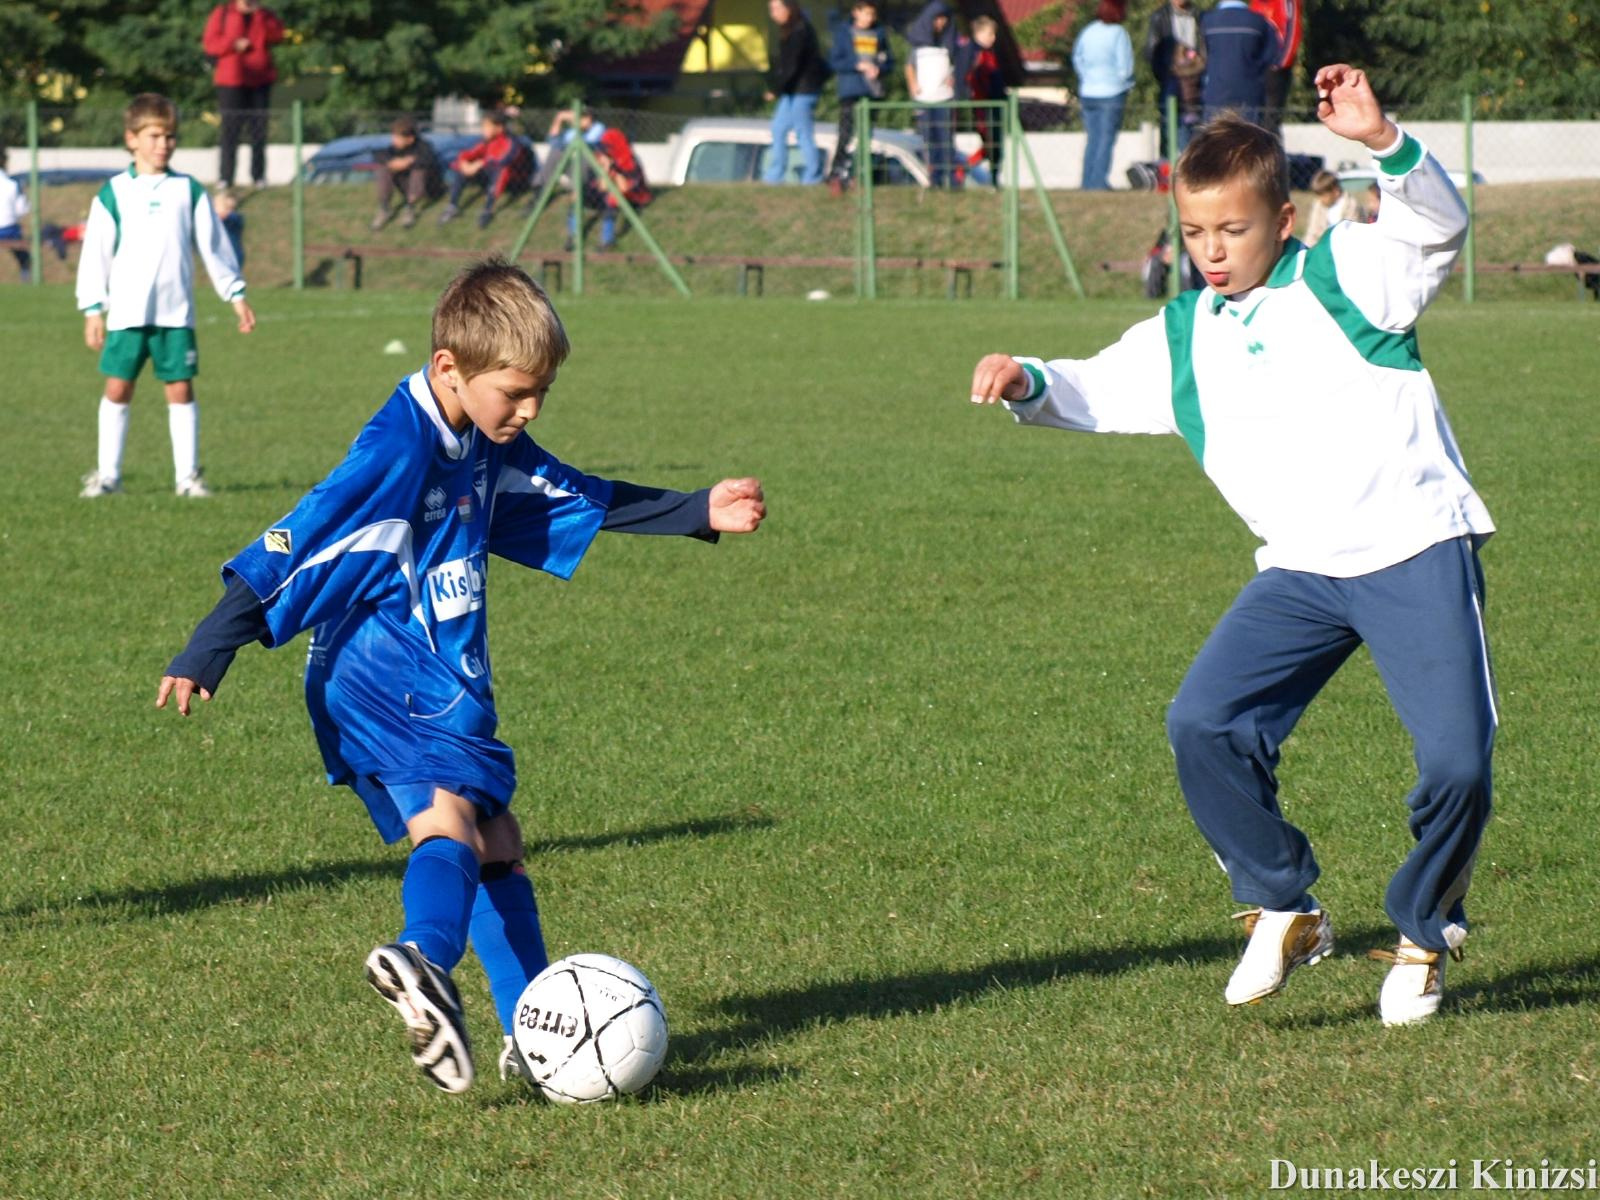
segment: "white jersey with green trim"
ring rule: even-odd
[[[235,253],[202,185],[191,177],[173,172],[141,176],[130,169],[107,180],[94,198],[84,232],[76,289],[78,307],[85,312],[106,310],[108,330],[147,326],[192,327],[194,323],[193,290],[193,249],[197,249],[220,299],[230,302],[245,295],[245,286]]]
[[[1340,577],[1363,575],[1408,559],[1440,541],[1463,535],[1489,536],[1495,527],[1469,479],[1433,383],[1418,354],[1414,324],[1446,279],[1466,236],[1468,213],[1447,174],[1416,140],[1405,134],[1377,160],[1383,199],[1375,224],[1340,223],[1312,249],[1291,239],[1264,285],[1230,298],[1209,289],[1186,292],[1091,359],[1046,361],[1018,356],[1032,384],[1027,399],[1007,405],[1019,422],[1082,431],[1181,435],[1224,497],[1261,541],[1257,565]]]

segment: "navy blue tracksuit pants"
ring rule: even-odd
[[[1439,950],[1458,944],[1466,934],[1463,901],[1479,841],[1491,808],[1491,759],[1497,716],[1482,616],[1483,578],[1474,544],[1466,537],[1444,541],[1399,564],[1360,577],[1338,578],[1278,569],[1263,570],[1248,583],[1200,650],[1169,711],[1167,725],[1180,783],[1193,818],[1229,875],[1234,897],[1240,902],[1279,910],[1296,908],[1320,873],[1308,840],[1278,808],[1276,772],[1281,746],[1312,699],[1360,644],[1365,641],[1401,722],[1413,738],[1418,780],[1408,799],[1414,847],[1389,884],[1385,907],[1400,932],[1422,947]]]

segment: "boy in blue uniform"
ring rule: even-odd
[[[520,268],[491,260],[468,269],[447,288],[434,312],[429,364],[403,382],[357,437],[345,460],[288,514],[222,567],[227,591],[159,681],[157,708],[172,700],[186,717],[195,692],[209,701],[238,648],[254,640],[272,648],[313,629],[305,679],[308,709],[330,782],[356,790],[386,842],[409,836],[413,845],[401,892],[406,924],[394,942],[374,949],[366,962],[369,982],[405,1019],[416,1065],[445,1092],[464,1091],[474,1074],[459,997],[450,978],[470,939],[488,977],[509,1046],[515,1000],[547,961],[532,888],[522,868],[522,833],[508,807],[516,782],[512,750],[497,739],[484,599],[490,554],[569,579],[599,530],[685,535],[713,541],[723,532],[752,532],[766,516],[761,486],[754,478],[728,479],[697,493],[671,492],[588,476],[562,463],[526,436],[569,349],[566,332],[544,293]],[[515,1055],[502,1053],[501,1075],[515,1070]]]
[[[1291,971],[1323,960],[1333,949],[1332,922],[1309,891],[1320,872],[1306,835],[1287,820],[1278,802],[1276,771],[1281,747],[1310,702],[1359,645],[1366,643],[1397,713],[1414,740],[1417,782],[1408,799],[1414,847],[1391,879],[1385,905],[1400,934],[1379,997],[1380,1017],[1390,1026],[1428,1020],[1441,1005],[1446,954],[1458,955],[1468,934],[1464,900],[1491,802],[1491,760],[1497,717],[1482,611],[1483,583],[1477,550],[1495,528],[1469,477],[1417,345],[1414,326],[1449,274],[1467,233],[1467,211],[1441,164],[1385,116],[1362,71],[1338,64],[1318,71],[1319,120],[1374,153],[1385,198],[1376,224],[1339,223],[1312,249],[1295,240],[1284,150],[1272,133],[1229,114],[1203,129],[1178,161],[1173,188],[1184,242],[1208,287],[1182,295],[1096,356],[1082,361],[987,356],[974,370],[973,402],[1004,400],[1020,422],[1075,430],[1180,435],[1222,494],[1261,539],[1255,574],[1202,648],[1168,711],[1168,734],[1190,813],[1227,873],[1250,941],[1223,994],[1229,1005],[1254,1004],[1282,989]]]

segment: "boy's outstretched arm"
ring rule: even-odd
[[[262,603],[241,577],[233,576],[219,604],[198,625],[186,647],[173,660],[160,680],[155,706],[165,708],[169,697],[173,699],[180,714],[190,716],[192,698],[197,692],[203,700],[210,701],[239,648],[253,641],[272,642]]]
[[[1318,117],[1329,130],[1359,143],[1372,152],[1377,168],[1377,185],[1383,197],[1375,224],[1338,223],[1325,237],[1332,260],[1308,259],[1307,278],[1315,283],[1324,274],[1333,276],[1321,282],[1326,289],[1336,287],[1368,322],[1380,330],[1408,331],[1441,288],[1465,242],[1470,217],[1449,175],[1425,147],[1386,117],[1365,73],[1347,64],[1333,64],[1317,70]]]

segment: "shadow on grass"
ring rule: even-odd
[[[948,1006],[972,1002],[990,993],[1045,986],[1061,979],[1088,977],[1109,978],[1148,967],[1237,958],[1241,939],[1232,935],[1188,939],[1172,943],[1090,947],[1022,958],[1007,958],[959,971],[936,970],[883,977],[860,977],[779,990],[730,996],[718,1002],[715,1010],[732,1021],[727,1027],[675,1037],[675,1056],[693,1063],[698,1059],[837,1021],[882,1018],[936,1011]]]
[[[264,872],[208,876],[152,887],[95,891],[69,899],[22,904],[0,911],[0,921],[20,921],[43,914],[68,917],[80,914],[109,921],[179,914],[221,905],[258,903],[285,892],[336,887],[357,880],[384,876],[399,881],[405,859],[397,853],[380,858],[343,860],[317,865]],[[561,852],[594,850],[616,845],[637,846],[685,838],[705,838],[769,828],[776,824],[773,818],[752,810],[724,815],[582,835],[535,840],[527,844],[528,859]]]

